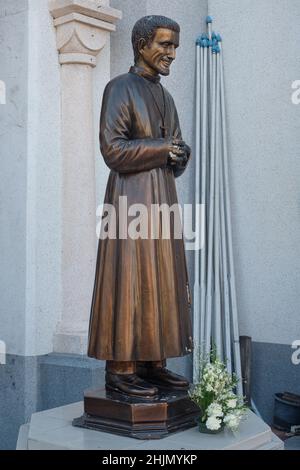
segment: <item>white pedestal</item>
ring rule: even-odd
[[[72,427],[72,420],[82,415],[83,411],[83,403],[81,402],[33,414],[28,429],[27,442],[24,438],[25,429],[21,426],[22,439],[20,439],[18,449],[39,450],[145,450],[276,450],[284,449],[283,442],[276,437],[265,423],[253,413],[249,412],[247,418],[241,425],[238,432],[234,433],[228,430],[216,435],[201,434],[196,427],[170,436],[161,440],[143,441],[101,432]],[[21,441],[25,447],[20,447]]]

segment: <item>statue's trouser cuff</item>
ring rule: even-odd
[[[113,374],[134,374],[136,371],[136,362],[134,361],[106,361],[106,371]]]
[[[110,361],[106,361],[106,371],[113,374],[132,374],[136,373],[137,367],[157,368],[161,368],[166,366],[166,360],[162,361]]]
[[[138,368],[139,367],[154,368],[154,369],[158,368],[158,369],[166,367],[166,360],[162,360],[164,361],[139,361],[136,363]]]

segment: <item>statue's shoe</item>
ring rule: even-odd
[[[106,388],[107,390],[116,392],[130,396],[144,398],[150,398],[152,399],[158,397],[158,388],[147,382],[135,374],[115,374],[106,372]]]
[[[156,367],[138,366],[137,370],[137,374],[148,382],[162,388],[173,390],[183,391],[188,390],[190,385],[186,378],[177,374],[176,374],[164,367]]]

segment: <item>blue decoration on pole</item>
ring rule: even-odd
[[[218,45],[214,45],[212,48],[212,53],[215,54],[216,54],[220,53],[220,47]]]
[[[211,37],[211,39],[207,33],[203,33],[199,36],[197,37],[196,41],[196,45],[204,48],[207,47],[211,47],[213,53],[220,53],[221,50],[218,44],[218,43],[222,42],[222,38],[220,34],[215,32],[212,32]],[[206,18],[206,22],[207,24],[211,24],[213,22],[213,18],[211,16],[207,16]]]

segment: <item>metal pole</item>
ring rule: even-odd
[[[196,44],[196,134],[195,157],[195,204],[199,204],[200,192],[200,124],[201,102],[201,54],[202,48],[198,42]],[[200,302],[199,295],[200,295],[199,288],[199,258],[198,253],[195,249],[194,254],[194,291],[193,314],[194,340],[195,350],[194,350],[193,373],[193,379],[194,383],[198,381],[199,373],[199,361],[197,356],[195,359],[195,354],[198,355],[198,342],[200,334],[199,327],[199,306]],[[196,228],[197,226],[198,211],[196,209]]]
[[[201,128],[202,141],[201,142],[201,203],[206,212],[206,200],[207,156],[207,62],[209,50],[208,47],[204,47],[203,51],[204,55],[203,70],[203,86],[202,105]],[[206,242],[207,238],[205,235],[204,244],[200,254],[200,287],[201,291],[200,302],[200,355],[203,355],[204,351],[205,333],[205,309],[206,287]],[[206,235],[206,214],[204,218],[205,222],[205,228],[204,232]]]
[[[232,374],[232,357],[231,342],[230,307],[230,302],[228,284],[228,251],[227,246],[228,242],[225,224],[225,210],[224,206],[225,202],[224,177],[224,171],[223,167],[224,163],[224,141],[222,138],[222,145],[221,149],[222,155],[221,161],[220,190],[219,198],[220,200],[220,209],[221,231],[221,253],[222,282],[223,288],[222,292],[224,319],[224,326],[223,330],[224,340],[224,354],[227,361],[227,369],[228,373]],[[222,51],[221,44],[219,44],[220,50],[220,67],[222,67]],[[224,128],[222,119],[221,118],[222,129]],[[221,77],[222,70],[220,70],[220,81]],[[222,100],[222,96],[220,92],[220,100]],[[219,42],[221,42],[221,37],[219,37]]]
[[[208,248],[207,271],[207,280],[206,303],[206,315],[205,348],[206,354],[209,354],[211,350],[211,332],[212,310],[212,288],[213,266],[213,233],[214,211],[214,199],[215,193],[214,189],[215,183],[215,136],[216,106],[215,108],[216,100],[216,55],[212,53],[212,106],[211,129],[210,150],[211,148],[210,159],[210,183],[209,188],[210,194],[209,201],[208,240]]]
[[[213,47],[213,52],[216,57],[216,107],[215,156],[215,193],[214,202],[215,206],[214,211],[214,248],[213,252],[214,256],[214,317],[213,321],[214,331],[214,340],[218,356],[223,359],[221,327],[221,310],[220,287],[220,206],[219,202],[220,182],[220,61],[219,46]]]
[[[226,118],[225,97],[224,72],[222,54],[221,57],[221,103],[222,125],[222,130],[224,150],[224,158],[223,162],[224,178],[225,200],[225,223],[228,242],[229,268],[229,287],[232,311],[233,344],[234,356],[234,361],[235,371],[239,380],[238,389],[237,391],[239,395],[243,395],[242,386],[241,364],[240,359],[240,350],[238,326],[237,306],[235,280],[233,256],[232,231],[230,207],[229,181],[228,170],[228,157],[227,134]]]

